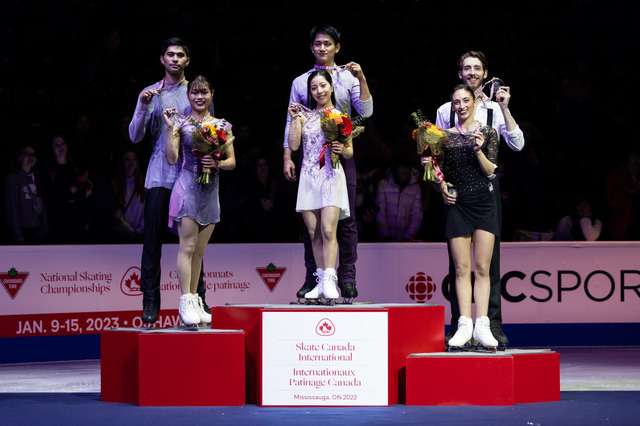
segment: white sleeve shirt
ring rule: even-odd
[[[340,69],[332,72],[332,80],[336,101],[335,108],[341,111],[347,106],[346,112],[350,117],[352,108],[356,110],[358,114],[366,118],[373,114],[373,101],[372,97],[366,100],[360,100],[360,85],[359,80],[352,75],[348,70]],[[311,69],[297,77],[292,83],[289,101],[289,105],[294,102],[307,106],[307,81],[308,77],[315,69]],[[284,148],[288,148],[288,137],[290,125],[290,116],[287,110],[287,115],[283,145]]]
[[[485,126],[487,123],[488,109],[493,109],[492,127],[502,136],[509,147],[515,151],[522,151],[525,142],[523,133],[519,126],[511,132],[507,131],[504,116],[497,102],[483,100],[479,102],[475,112],[475,119]],[[447,102],[439,107],[437,111],[436,125],[444,129],[448,129],[455,126],[455,123],[450,123],[451,107],[451,102]],[[454,117],[457,123],[457,116]]]

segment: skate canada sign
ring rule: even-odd
[[[380,309],[373,309],[366,311],[339,311],[291,309],[287,310],[267,310],[262,312],[262,402],[264,406],[388,406],[388,333],[387,312]]]

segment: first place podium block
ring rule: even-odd
[[[101,400],[107,402],[117,402],[137,404],[141,406],[239,406],[245,404],[245,389],[244,385],[245,367],[244,359],[245,337],[243,330],[218,330],[206,329],[195,332],[176,329],[156,329],[144,330],[129,328],[121,328],[102,332],[101,337]]]
[[[522,403],[560,401],[559,353],[544,349],[522,350],[510,349],[493,353],[459,352],[412,354],[407,358],[407,405],[431,405],[436,406],[459,405],[503,406]]]

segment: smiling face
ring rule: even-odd
[[[29,173],[35,164],[36,162],[35,152],[33,148],[27,145],[21,152],[18,157],[18,161],[20,165],[22,170]]]
[[[467,57],[462,63],[459,73],[459,77],[464,84],[468,85],[471,89],[475,91],[481,87],[483,82],[487,77],[488,71],[484,69],[482,62],[478,58],[472,57]]]
[[[472,93],[465,89],[459,89],[454,92],[452,96],[452,105],[454,110],[458,117],[460,123],[465,122],[468,118],[473,117],[475,105],[475,99],[473,93]]]
[[[123,166],[124,172],[126,177],[130,177],[133,176],[137,168],[138,164],[137,158],[134,152],[128,151],[123,154]]]
[[[52,143],[52,148],[56,159],[65,159],[67,154],[67,146],[66,142],[62,137],[58,136],[53,138]]]
[[[332,105],[331,96],[333,89],[332,85],[323,75],[317,75],[311,79],[309,88],[313,98],[317,104],[317,108],[321,109],[326,108]]]
[[[319,33],[315,38],[311,46],[311,50],[316,60],[316,64],[324,66],[331,66],[334,64],[335,54],[339,52],[340,48],[340,43],[336,45],[334,39],[327,34]]]
[[[186,67],[189,63],[189,58],[183,47],[179,46],[169,46],[160,60],[164,67],[166,73],[176,78],[181,77],[184,73]]]
[[[192,84],[188,93],[188,98],[193,111],[202,114],[207,111],[212,100],[213,93],[211,89],[208,84],[204,83]]]

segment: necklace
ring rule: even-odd
[[[208,119],[209,117],[210,119],[210,115],[207,111],[207,113],[204,117],[200,119],[191,115],[189,115],[188,119],[198,121],[196,122],[202,123]]]
[[[157,90],[159,93],[161,92],[170,90],[178,86],[184,82],[185,81],[185,77],[184,77],[179,81],[175,83],[169,83],[165,88],[166,82],[166,76],[160,83],[160,84]]]
[[[297,104],[297,105],[300,109],[303,115],[308,119],[311,115],[316,114],[320,114],[327,110],[330,110],[334,108],[333,106],[328,107],[321,109],[317,109],[313,110],[301,104]]]
[[[179,86],[184,82],[185,82],[185,78],[183,75],[183,78],[179,81],[175,83],[171,84],[170,84],[166,87],[165,88],[166,77],[162,79],[157,90],[158,95],[158,99],[160,107],[160,110],[164,110],[162,96],[162,92],[167,91]]]
[[[336,66],[329,66],[317,65],[318,64],[314,65],[314,69],[319,70],[334,70],[338,71],[346,68],[346,65]]]
[[[207,113],[205,117],[201,119],[194,117],[190,116],[186,116],[177,111],[174,111],[173,114],[174,118],[176,116],[182,119],[183,121],[180,127],[182,127],[187,121],[194,125],[196,127],[201,127],[201,124],[205,121],[212,117],[211,116],[207,111]]]
[[[320,109],[315,109],[314,111],[318,113],[321,113],[328,110],[332,110],[334,108],[333,105],[331,106]]]
[[[478,131],[481,127],[480,123],[477,121],[475,121],[474,127],[473,129],[468,131],[464,131],[464,130],[459,123],[457,125],[456,123],[456,128],[461,135],[465,135],[472,134]]]
[[[494,77],[488,81],[483,84],[475,93],[476,98],[481,97],[488,100],[492,100],[500,87],[505,86],[504,82],[500,78]],[[491,84],[490,89],[490,94],[487,96],[484,92],[484,88],[489,84]]]

